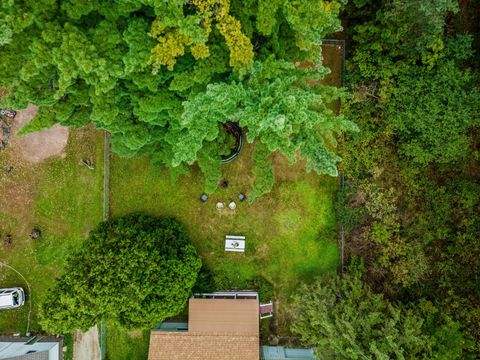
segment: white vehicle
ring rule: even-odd
[[[25,299],[25,294],[23,288],[19,287],[15,287],[13,288],[6,288],[0,289],[0,310],[12,309],[20,307],[24,305]]]

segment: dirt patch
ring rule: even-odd
[[[329,68],[331,72],[328,74],[322,82],[326,84],[338,87],[342,87],[342,68],[343,64],[342,55],[343,52],[342,45],[338,44],[322,44],[322,51],[323,65]]]
[[[75,332],[74,337],[73,360],[100,360],[100,354],[99,335],[97,326],[94,326],[84,333],[79,331]]]
[[[289,160],[283,155],[277,151],[272,156],[272,160],[274,172],[277,181],[298,181],[301,179],[305,178],[306,170],[306,160],[298,160],[295,164],[290,164]],[[297,158],[301,155],[297,152]]]
[[[38,163],[50,157],[55,156],[65,157],[65,152],[64,150],[67,144],[69,131],[66,127],[57,124],[50,128],[45,130],[19,137],[12,137],[10,146],[16,147],[24,159],[32,163]],[[18,111],[16,116],[13,122],[12,131],[15,134],[36,115],[38,108],[33,105],[29,105],[26,109]]]
[[[143,338],[143,331],[139,330],[133,330],[135,331],[130,331],[127,333],[128,337],[132,338],[133,339],[139,339]]]

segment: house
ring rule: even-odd
[[[62,360],[62,340],[58,338],[52,337],[28,338],[30,337],[0,337],[0,360]]]
[[[149,353],[148,360],[259,360],[261,356],[260,345],[259,322],[262,315],[257,292],[244,291],[242,292],[218,292],[210,294],[197,294],[189,300],[188,323],[176,322],[164,322],[151,331]],[[281,347],[262,347],[262,359],[269,360],[276,359],[307,360],[314,360],[313,351],[307,350],[285,349]]]
[[[148,360],[213,360],[259,360],[260,356],[259,341],[259,305],[258,294],[253,292],[223,292],[225,293],[201,294],[197,295],[189,300],[188,323],[163,323],[158,328],[151,331],[149,355]]]

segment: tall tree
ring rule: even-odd
[[[441,314],[428,302],[420,303],[418,307],[412,309],[387,302],[382,295],[374,294],[357,276],[345,276],[331,275],[321,279],[312,285],[302,287],[294,301],[294,318],[293,331],[299,334],[304,344],[315,347],[318,358],[334,359],[403,359],[407,358],[426,359],[462,359],[462,336],[459,330],[459,325]]]
[[[38,116],[28,127],[29,131],[60,123],[70,126],[82,126],[90,122],[111,132],[113,150],[123,156],[148,155],[153,161],[170,167],[175,174],[184,173],[188,166],[197,161],[208,173],[207,190],[214,191],[215,174],[219,174],[221,147],[214,146],[222,136],[219,125],[229,120],[238,121],[248,132],[250,141],[258,140],[268,145],[269,152],[279,150],[293,160],[296,149],[309,161],[309,167],[320,173],[335,174],[339,157],[334,154],[335,141],[333,135],[355,127],[329,109],[326,104],[342,95],[334,89],[324,86],[305,87],[300,80],[313,74],[311,70],[292,66],[293,62],[310,61],[316,71],[315,77],[322,77],[328,72],[321,62],[321,39],[340,28],[338,15],[342,1],[238,0],[176,0],[162,1],[142,0],[93,2],[84,0],[40,1],[9,0],[1,2],[0,45],[2,53],[0,86],[9,88],[10,94],[3,98],[1,105],[16,108],[25,107],[29,102],[41,106]],[[222,90],[240,98],[221,99],[217,92]],[[270,110],[267,102],[270,96],[280,103]],[[208,106],[209,119],[205,119],[204,108],[209,99],[215,100]],[[204,122],[194,118],[202,113]],[[250,102],[245,112],[239,110]]]
[[[202,263],[193,246],[189,244],[186,233],[182,225],[172,218],[157,218],[141,215],[130,215],[102,223],[92,230],[79,252],[75,254],[68,260],[65,272],[58,280],[54,288],[49,291],[42,303],[40,314],[42,328],[51,333],[67,333],[77,329],[86,330],[103,318],[109,318],[128,329],[151,328],[166,318],[179,314],[184,308]]]
[[[461,61],[471,56],[471,38],[463,36],[447,40],[446,51],[439,55],[439,61],[433,66],[412,66],[399,74],[396,87],[391,90],[391,97],[386,105],[386,115],[398,137],[399,151],[405,156],[420,165],[441,164],[450,164],[466,160],[471,152],[470,143],[471,137],[469,132],[480,126],[480,92],[478,86],[479,76],[468,69],[461,69]]]
[[[366,0],[355,0],[350,3],[346,12],[352,17],[356,13],[362,14],[361,23],[354,27],[352,36],[355,43],[351,64],[360,77],[377,80],[393,76],[406,66],[420,62],[431,64],[435,62],[444,47],[443,36],[446,16],[459,12],[458,1],[454,0],[434,0],[430,1],[414,0],[393,0],[378,2]]]

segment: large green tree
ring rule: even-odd
[[[479,77],[469,69],[465,70],[460,68],[460,61],[471,54],[469,38],[465,37],[447,40],[447,51],[440,55],[440,60],[433,67],[421,66],[412,66],[399,74],[396,86],[391,91],[391,96],[386,103],[386,116],[398,138],[399,150],[402,154],[420,165],[441,164],[450,164],[464,161],[470,154],[471,131],[480,126],[480,92],[478,86]],[[464,46],[458,46],[463,40]]]
[[[216,186],[223,147],[217,144],[222,138],[222,124],[232,120],[240,123],[248,133],[249,142],[257,140],[267,145],[270,152],[278,150],[294,161],[297,149],[307,159],[310,169],[335,176],[339,157],[334,154],[335,134],[355,127],[349,122],[332,112],[327,105],[341,95],[336,89],[322,85],[305,86],[305,77],[322,77],[328,72],[321,62],[321,39],[340,28],[338,16],[342,0],[293,1],[285,0],[207,0],[203,1],[171,0],[88,1],[84,0],[41,1],[23,1],[10,0],[1,2],[0,45],[2,56],[0,85],[10,89],[9,95],[0,100],[2,106],[22,108],[30,102],[40,106],[40,111],[27,130],[35,130],[58,122],[70,126],[82,126],[90,122],[111,132],[113,150],[123,156],[148,155],[153,161],[170,166],[174,175],[185,173],[196,160],[206,175],[207,189],[210,193]],[[309,61],[314,69],[293,66],[293,62]]]
[[[407,66],[420,62],[431,64],[435,62],[444,47],[444,40],[443,36],[446,16],[458,12],[458,0],[433,0],[429,1],[417,0],[391,0],[383,1],[361,0],[352,0],[347,9],[347,14],[361,23],[355,25],[352,21],[350,32],[355,42],[351,65],[355,67],[355,76],[359,75],[364,78],[379,80],[391,77]],[[355,19],[357,13],[362,17]]]
[[[150,329],[166,318],[179,314],[184,308],[201,266],[201,261],[193,246],[189,244],[185,229],[177,220],[168,217],[158,218],[141,215],[130,215],[102,223],[92,230],[80,250],[69,259],[64,273],[43,300],[40,313],[42,328],[51,333],[68,333],[76,329],[86,330],[103,318],[111,319],[127,329],[143,328]]]
[[[319,280],[312,285],[302,287],[294,300],[294,318],[293,331],[299,334],[304,344],[315,347],[318,358],[333,359],[462,359],[462,335],[459,331],[459,324],[444,316],[428,302],[421,302],[415,307],[411,308],[388,302],[382,295],[375,294],[356,276],[346,276],[330,275]]]

